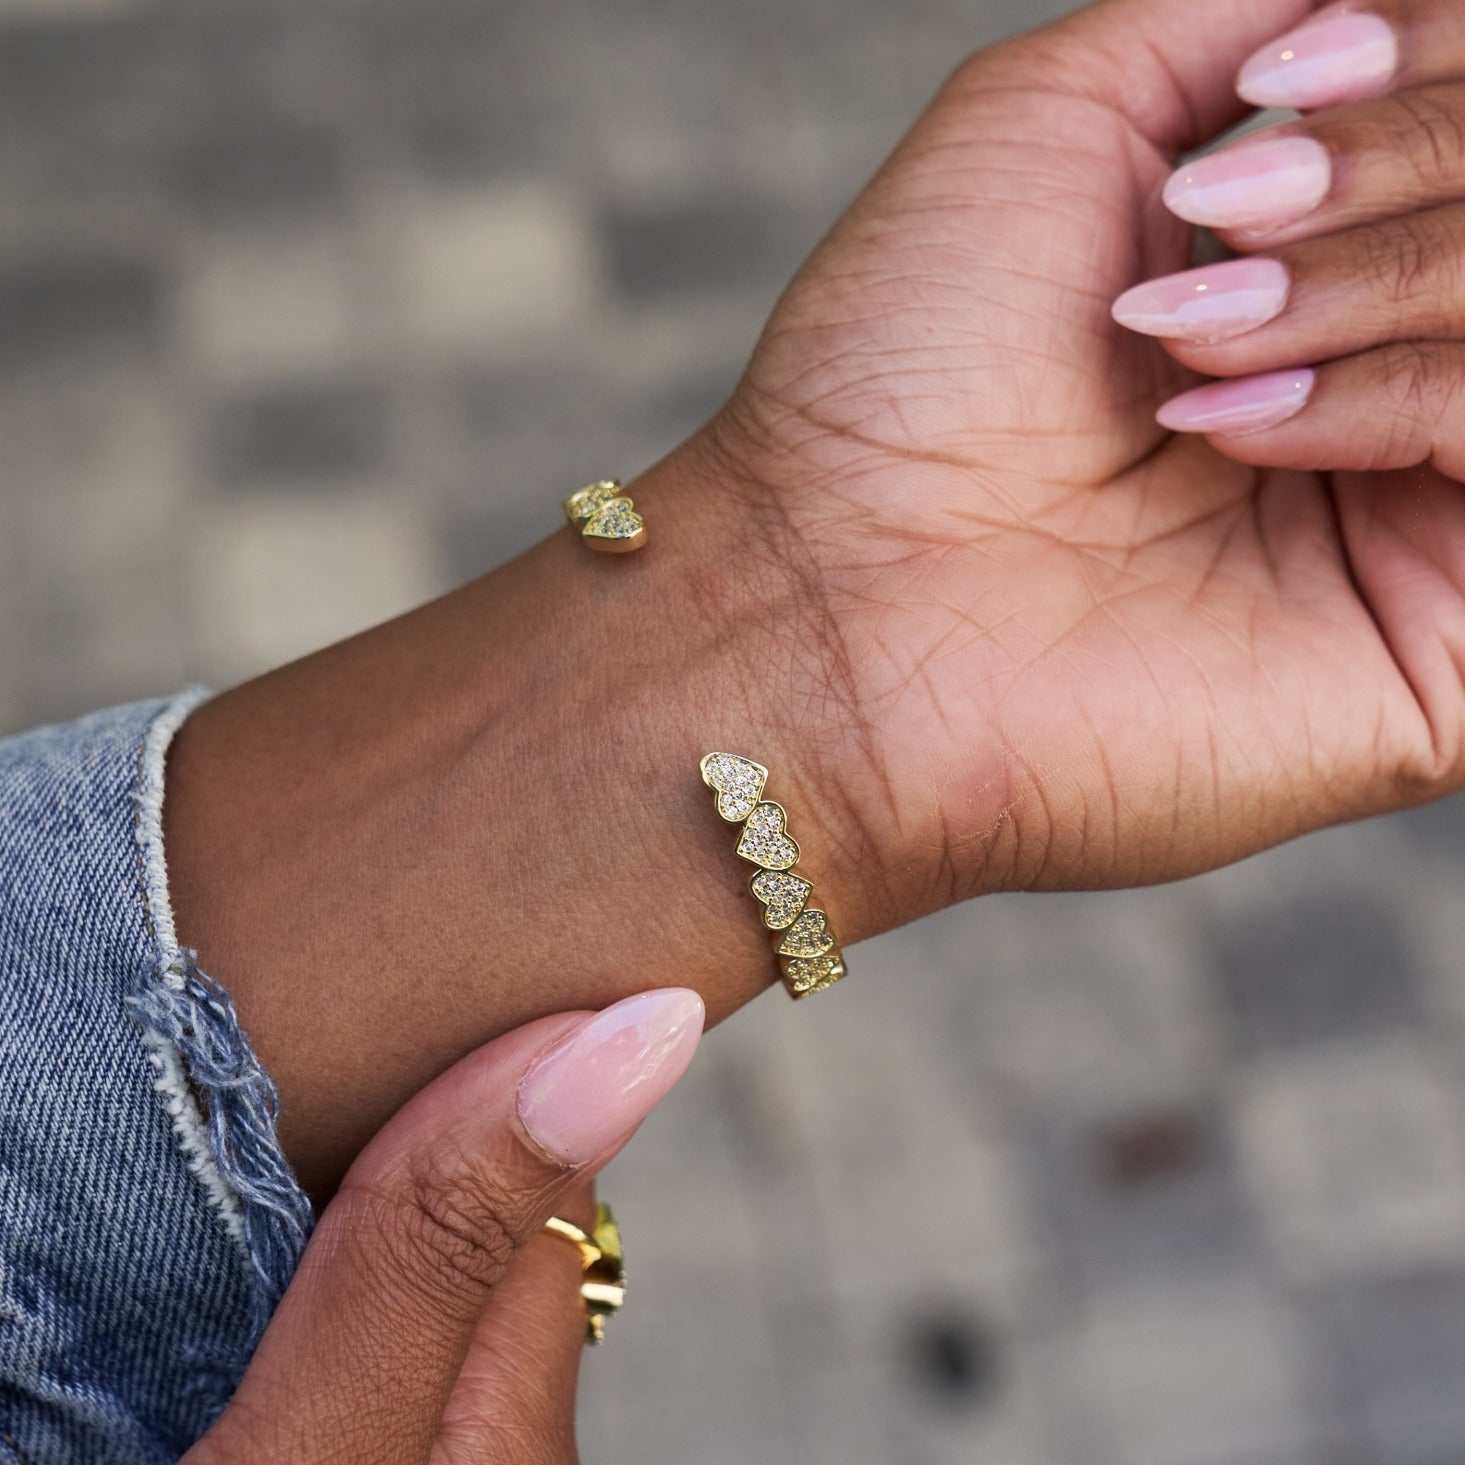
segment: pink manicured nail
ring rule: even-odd
[[[1263,258],[1239,259],[1150,281],[1125,292],[1112,306],[1113,319],[1127,328],[1148,335],[1202,342],[1218,342],[1248,332],[1279,316],[1286,304],[1290,288],[1290,273],[1280,261]]]
[[[1173,399],[1160,408],[1156,418],[1162,426],[1177,432],[1241,435],[1271,429],[1296,415],[1309,401],[1317,375],[1309,368],[1208,384]]]
[[[1262,49],[1243,65],[1237,80],[1237,91],[1245,101],[1262,108],[1282,107],[1306,110],[1378,96],[1387,90],[1399,67],[1399,44],[1393,28],[1379,16],[1363,13],[1322,15]]]
[[[599,1013],[534,1062],[520,1082],[516,1105],[522,1126],[541,1149],[571,1165],[587,1164],[627,1137],[684,1074],[700,1040],[705,1014],[702,998],[692,990],[674,988],[651,991],[622,1001]]]
[[[1203,226],[1226,229],[1273,230],[1307,216],[1321,203],[1331,189],[1332,167],[1328,150],[1310,137],[1290,136],[1258,141],[1245,141],[1194,161],[1172,175],[1164,187],[1164,202],[1178,217]]]

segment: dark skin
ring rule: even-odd
[[[1198,42],[1194,6],[1113,0],[966,63],[782,298],[735,397],[706,428],[632,486],[651,538],[641,554],[599,559],[564,529],[516,561],[423,609],[222,695],[187,723],[171,759],[166,831],[181,933],[227,987],[282,1091],[284,1145],[312,1194],[324,1199],[365,1139],[416,1089],[468,1049],[529,1019],[665,984],[698,987],[716,1021],[776,976],[738,860],[695,770],[716,747],[763,761],[845,944],[987,890],[1119,886],[1191,875],[1317,827],[1446,794],[1465,778],[1465,500],[1453,475],[1465,461],[1465,357],[1436,319],[1422,345],[1397,311],[1360,339],[1318,338],[1318,320],[1360,319],[1329,310],[1217,350],[1142,339],[1112,324],[1109,302],[1138,279],[1184,268],[1194,237],[1158,200],[1176,156],[1242,117],[1231,83],[1244,58],[1316,10],[1309,0],[1214,0]],[[1390,0],[1373,8],[1398,29],[1401,63],[1388,98],[1325,111],[1304,126],[1334,126],[1340,192],[1313,217],[1318,239],[1465,196],[1465,176],[1389,102],[1465,78],[1465,27],[1452,0]],[[1312,402],[1287,424],[1245,437],[1169,435],[1154,423],[1155,407],[1205,372],[1232,375],[1323,362]],[[1439,163],[1426,197],[1417,156]]]
[[[640,480],[636,495],[658,528],[654,548],[613,560],[593,555],[567,530],[496,572],[407,616],[237,688],[207,704],[186,723],[170,757],[167,834],[179,927],[209,970],[224,974],[258,1050],[283,1092],[282,1138],[304,1184],[322,1200],[351,1156],[411,1093],[473,1045],[534,1018],[677,982],[701,989],[712,1016],[723,1017],[777,978],[769,943],[741,886],[749,876],[697,775],[698,759],[716,744],[765,754],[828,898],[852,940],[896,919],[864,897],[860,847],[841,831],[842,809],[821,820],[795,724],[762,718],[747,705],[759,658],[780,635],[767,621],[797,614],[797,587],[772,553],[761,581],[728,574],[713,549],[713,518],[735,495],[720,488],[709,455],[692,449]]]

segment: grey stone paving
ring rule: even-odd
[[[747,0],[719,6],[623,0],[512,6],[496,0],[0,0],[0,726],[9,728],[201,679],[219,685],[388,615],[500,561],[549,530],[564,486],[648,463],[694,426],[730,387],[775,291],[949,68],[967,50],[1064,5],[985,0]],[[988,899],[861,948],[859,982],[810,1011],[768,999],[718,1033],[692,1077],[608,1178],[631,1237],[635,1305],[585,1371],[586,1460],[695,1465],[769,1460],[821,1465],[1456,1465],[1465,1451],[1465,818],[1453,805],[1312,839],[1208,879],[1131,895]]]

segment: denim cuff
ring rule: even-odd
[[[170,740],[205,694],[197,689],[175,697],[121,707],[0,741],[0,1465],[85,1461],[89,1465],[166,1465],[186,1451],[226,1405],[305,1247],[312,1211],[277,1143],[275,1088],[250,1048],[227,995],[179,944],[169,897],[163,834],[164,771]]]
[[[141,861],[146,917],[158,955],[149,981],[128,999],[156,1074],[155,1087],[168,1112],[185,1162],[250,1266],[254,1278],[253,1319],[256,1342],[294,1272],[312,1227],[313,1211],[277,1142],[278,1096],[275,1085],[254,1054],[226,991],[198,967],[195,952],[179,945],[170,897],[163,831],[166,756],[173,738],[187,716],[211,694],[194,687],[166,704],[149,725],[141,746],[134,833]]]

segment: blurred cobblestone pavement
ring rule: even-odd
[[[730,386],[775,291],[958,56],[1063,0],[745,0],[717,5],[646,0],[185,0],[0,0],[0,727],[12,728],[201,679],[218,686],[392,613],[498,562],[553,528],[560,494],[610,470],[632,475],[690,430]],[[717,1034],[691,1079],[609,1177],[632,1247],[634,1304],[586,1369],[584,1454],[606,1465],[823,1465],[1458,1465],[1465,1452],[1465,826],[1459,805],[1326,834],[1207,880],[1128,895],[988,899],[856,950],[856,980],[810,1010],[770,998]]]

